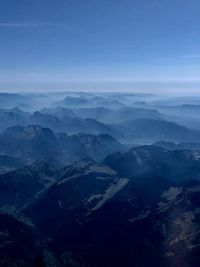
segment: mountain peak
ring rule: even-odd
[[[30,166],[31,169],[35,171],[39,172],[49,169],[53,169],[51,165],[49,164],[44,160],[38,160],[36,161],[32,164]]]
[[[24,126],[15,126],[7,128],[3,133],[3,135],[8,135],[23,134],[27,136],[31,137],[35,136],[40,135],[43,133],[54,134],[52,130],[48,128],[44,128],[38,125],[30,124],[32,125]]]
[[[73,162],[71,165],[67,166],[62,170],[65,172],[81,172],[86,169],[87,169],[96,163],[89,157],[86,157],[86,158]]]

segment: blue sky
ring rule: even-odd
[[[184,90],[193,88],[197,91],[200,80],[200,0],[194,0],[55,0],[0,0],[0,90],[30,90],[34,89],[43,90],[62,89],[74,88],[79,90],[90,88],[98,89],[102,88],[115,89],[118,83],[118,89],[123,88],[139,87],[147,89],[149,84],[152,89],[159,87],[166,91],[168,85],[172,88],[179,88],[184,83]]]

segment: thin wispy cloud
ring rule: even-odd
[[[200,54],[190,54],[186,55],[181,55],[173,57],[163,58],[157,58],[156,61],[161,62],[182,62],[187,60],[191,60],[200,59]]]
[[[29,22],[26,21],[22,22],[0,22],[0,28],[14,28],[18,29],[31,28],[41,29],[45,28],[50,29],[61,28],[69,30],[73,30],[69,25],[60,23],[41,22],[36,22],[38,21]]]
[[[42,25],[40,23],[32,22],[26,23],[28,22],[0,22],[0,27],[3,28],[19,28],[34,27],[38,27]]]
[[[37,77],[38,75],[39,74],[32,72],[27,73],[28,76],[33,77]]]
[[[181,59],[200,59],[200,54],[190,54],[186,55],[182,55],[178,57]]]
[[[76,28],[70,25],[65,23],[53,22],[44,22],[32,21],[28,21],[8,22],[1,22],[0,20],[0,31],[1,29],[12,30],[33,30],[37,31],[54,32],[60,31],[67,32],[71,32],[76,33],[80,35],[88,35],[88,33],[82,30]]]

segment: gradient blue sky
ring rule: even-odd
[[[181,88],[184,83],[184,90],[194,88],[198,90],[200,82],[200,0],[195,0],[0,0],[0,90],[29,90],[36,89],[40,90],[67,89],[84,89],[91,88],[98,89],[102,88],[107,89],[136,88],[164,88]]]

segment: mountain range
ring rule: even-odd
[[[200,193],[200,181],[190,179],[193,177],[188,175],[184,181],[170,177],[165,171],[158,174],[156,168],[138,172],[127,172],[120,168],[111,169],[107,158],[103,164],[98,164],[88,158],[59,169],[55,169],[43,161],[37,162],[32,165],[7,174],[0,176],[1,186],[0,208],[1,212],[0,228],[1,236],[0,265],[5,266],[16,264],[16,266],[96,266],[100,267],[107,266],[170,266],[174,267],[181,263],[185,266],[198,266],[199,244],[199,206],[198,197]],[[140,147],[129,152],[125,152],[126,158],[130,157],[133,165],[138,164],[143,168],[138,157],[142,153],[146,155],[146,161],[154,155],[154,166],[160,162],[156,155],[161,149],[149,145],[149,147]],[[178,160],[173,164],[182,166],[185,154],[181,155],[174,155]],[[189,171],[192,164],[199,164],[197,160],[190,151],[186,151],[191,155],[191,162],[188,166]],[[160,152],[167,155],[161,161],[170,160],[171,155],[164,150]],[[108,157],[116,160],[116,155],[114,154]],[[19,232],[15,230],[20,228],[21,234],[19,239]],[[134,160],[131,155],[126,153],[134,154]],[[171,169],[175,166],[171,163]],[[120,163],[125,165],[126,161]],[[16,248],[17,253],[13,253]]]
[[[148,267],[198,267],[200,258],[200,134],[198,123],[200,97],[170,97],[146,94],[112,92],[108,93],[70,92],[55,92],[57,93],[19,94],[0,94],[0,263],[2,267]]]
[[[117,171],[120,175],[124,175],[128,177],[139,175],[144,173],[153,172],[160,176],[166,176],[168,180],[175,182],[191,179],[199,179],[200,155],[200,150],[176,150],[172,151],[160,147],[152,146],[138,146],[133,148],[126,152],[118,152],[107,156],[104,160],[104,164]]]
[[[45,108],[40,111],[36,111],[32,113],[24,112],[17,108],[13,109],[0,109],[0,116],[1,122],[0,132],[1,132],[10,127],[17,126],[21,126],[26,127],[31,124],[35,125],[39,125],[42,127],[49,128],[57,133],[64,132],[71,135],[82,133],[96,135],[105,133],[111,135],[115,138],[119,139],[121,142],[133,145],[134,144],[148,144],[160,141],[185,142],[200,142],[200,132],[164,119],[160,113],[154,110],[144,109],[130,108],[110,109],[102,107],[90,109],[76,109],[72,110],[67,108],[58,107],[56,108]]]
[[[21,159],[28,164],[41,159],[46,160],[56,165],[62,164],[66,164],[85,157],[91,157],[98,161],[103,159],[106,155],[111,153],[125,148],[121,143],[108,134],[92,135],[87,134],[73,135],[70,136],[64,133],[55,133],[50,129],[41,127],[37,125],[30,125],[26,127],[18,126],[14,126],[7,129],[0,135],[0,154],[3,155],[13,156]]]

